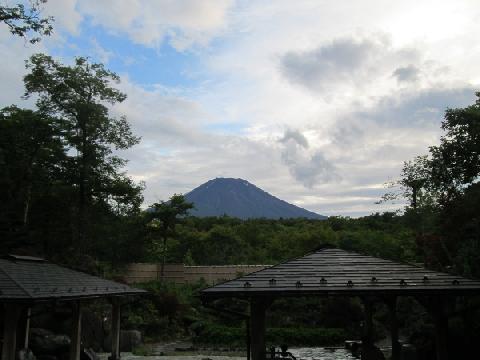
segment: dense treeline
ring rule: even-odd
[[[168,256],[170,262],[181,262],[198,265],[249,264],[274,264],[296,256],[300,256],[325,244],[335,245],[345,249],[359,251],[395,260],[416,261],[419,257],[415,250],[414,235],[402,218],[391,213],[373,215],[359,219],[332,217],[326,220],[291,219],[279,220],[255,219],[244,221],[228,217],[216,218],[186,218],[177,227],[177,237],[170,242]],[[152,251],[148,256],[155,256]]]

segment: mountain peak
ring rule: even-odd
[[[325,219],[326,217],[288,203],[273,196],[244,179],[236,178],[215,178],[204,183],[185,195],[187,201],[194,203],[195,209],[191,211],[191,215],[200,217],[211,216],[221,216],[226,215],[243,219],[254,218],[267,218],[271,219],[286,218],[298,218]]]

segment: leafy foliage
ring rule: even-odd
[[[76,58],[74,66],[63,65],[47,55],[37,54],[31,57],[26,66],[30,72],[24,79],[26,89],[25,96],[37,95],[37,105],[40,113],[55,118],[69,159],[69,181],[77,190],[77,201],[74,209],[76,217],[75,243],[78,251],[89,252],[87,238],[93,236],[93,229],[98,232],[99,228],[90,226],[100,216],[94,210],[102,210],[122,216],[137,212],[143,199],[141,193],[142,188],[120,171],[126,161],[114,154],[114,150],[127,149],[140,141],[134,136],[125,117],[116,118],[110,117],[107,105],[123,101],[127,96],[111,86],[113,82],[118,82],[119,78],[116,74],[104,68],[102,64],[89,63],[85,58]]]
[[[174,194],[168,202],[161,201],[163,202],[153,204],[150,212],[147,213],[148,222],[148,226],[151,230],[152,233],[158,233],[162,240],[162,252],[161,275],[163,280],[167,249],[167,240],[169,236],[175,235],[175,229],[176,225],[179,220],[179,217],[185,216],[189,210],[193,208],[193,204],[187,202],[183,196],[184,195]]]
[[[89,264],[84,255],[93,255],[98,259],[117,264],[143,256],[145,236],[144,220],[140,213],[143,185],[134,183],[122,170],[125,161],[116,155],[114,151],[129,148],[140,140],[132,134],[126,118],[115,119],[109,115],[108,105],[125,99],[125,95],[112,87],[112,81],[118,81],[118,76],[107,70],[100,64],[90,64],[85,58],[78,58],[73,66],[66,66],[45,55],[36,54],[26,63],[30,72],[25,76],[26,96],[36,95],[38,110],[24,110],[14,106],[6,107],[0,111],[0,230],[2,237],[1,252],[13,251],[38,254],[75,265]]]
[[[0,21],[7,25],[11,33],[11,34],[22,37],[26,37],[31,32],[37,33],[41,36],[47,36],[51,35],[53,28],[52,23],[54,19],[50,16],[46,17],[41,17],[41,5],[47,2],[47,0],[30,0],[30,6],[26,8],[24,4],[19,4],[10,7],[2,5],[0,7]],[[28,40],[32,44],[40,41],[40,37],[33,37]]]

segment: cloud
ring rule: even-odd
[[[302,51],[291,51],[286,53],[281,57],[280,64],[281,71],[288,80],[311,91],[319,93],[330,92],[342,86],[364,88],[370,86],[372,81],[379,79],[387,73],[392,73],[391,68],[396,65],[408,62],[418,62],[420,53],[415,49],[407,48],[394,49],[388,36],[382,35],[373,35],[367,38],[358,39],[354,37],[339,38],[315,48]]]
[[[308,151],[309,145],[305,136],[298,131],[287,130],[284,135],[279,141],[283,144],[283,149],[281,155],[282,160],[287,167],[294,178],[308,188],[312,188],[317,185],[339,179],[339,177],[334,166],[330,163],[320,151],[313,152]]]
[[[285,143],[286,143],[290,140],[292,140],[302,147],[307,148],[309,147],[308,141],[304,135],[300,132],[296,130],[293,130],[290,129],[286,130],[284,135],[280,142]]]
[[[88,16],[92,23],[103,27],[108,31],[127,35],[133,42],[150,47],[159,47],[165,40],[178,50],[184,50],[193,46],[206,46],[211,39],[226,29],[228,12],[234,1],[229,0],[158,0],[154,1],[144,0],[116,0],[114,6],[109,2],[93,0],[83,0],[76,2],[80,12]]]
[[[396,69],[395,70],[392,75],[396,78],[399,83],[404,82],[414,82],[418,80],[421,72],[416,66],[412,65],[409,65],[404,67],[400,67]]]
[[[109,51],[100,45],[96,38],[92,38],[91,41],[92,49],[95,54],[96,54],[96,58],[98,58],[100,62],[104,64],[108,64],[111,58],[112,58],[116,55],[111,51]]]
[[[53,33],[58,35],[60,28],[69,32],[74,35],[80,35],[80,26],[83,20],[83,15],[79,12],[77,8],[78,0],[50,0],[45,3],[43,12],[47,15],[54,17],[54,21],[53,25],[54,29]]]

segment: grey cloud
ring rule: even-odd
[[[420,69],[413,65],[409,65],[404,67],[400,67],[395,70],[392,75],[396,78],[398,82],[414,82],[418,80],[420,75]]]
[[[305,187],[310,188],[322,183],[326,183],[339,178],[334,165],[327,160],[322,153],[318,151],[312,154],[308,150],[308,142],[304,135],[297,131],[286,131],[284,136],[280,141],[283,145],[281,156],[283,162],[288,168],[292,176],[298,181],[302,183]]]
[[[335,88],[343,84],[357,86],[365,86],[373,77],[382,75],[385,71],[391,74],[395,67],[401,64],[415,62],[419,60],[419,52],[414,49],[393,49],[387,37],[375,35],[369,39],[358,40],[353,38],[345,38],[334,40],[329,44],[320,46],[312,50],[300,52],[289,52],[281,57],[281,70],[284,76],[291,82],[302,86],[314,92],[324,92],[330,89]]]
[[[296,130],[292,130],[288,129],[285,133],[283,137],[280,141],[284,143],[290,141],[288,140],[292,140],[294,141],[299,145],[300,145],[305,148],[309,147],[308,141],[304,135],[300,132]]]
[[[440,132],[440,124],[443,118],[445,110],[450,107],[464,107],[472,104],[475,99],[475,89],[471,87],[463,87],[459,88],[434,88],[413,92],[403,92],[381,98],[374,107],[357,110],[342,118],[337,122],[337,126],[332,131],[332,140],[338,146],[350,146],[354,144],[365,143],[365,139],[369,137],[379,138],[385,131],[391,134],[396,130],[407,130],[416,128],[415,132],[426,131]],[[396,141],[391,138],[389,142]]]
[[[369,41],[358,42],[352,39],[342,39],[335,41],[328,45],[310,51],[300,52],[290,52],[284,55],[281,61],[282,68],[284,75],[291,81],[303,85],[312,90],[321,90],[329,86],[329,82],[348,79],[357,71],[361,65],[367,61],[371,53],[375,49],[375,45]]]
[[[448,107],[464,107],[473,103],[475,96],[475,89],[471,87],[463,87],[461,88],[433,88],[413,93],[410,92],[382,98],[374,110],[369,112],[359,113],[360,117],[366,117],[371,119],[380,124],[402,127],[416,125],[414,126],[429,125],[438,126],[443,118],[444,112]]]

